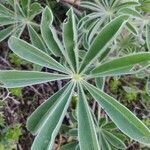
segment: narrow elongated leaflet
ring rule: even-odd
[[[40,37],[31,25],[28,25],[28,29],[31,41],[33,46],[37,47],[39,50],[43,51],[48,54],[50,55],[50,52],[47,48],[41,37]],[[39,71],[43,68],[40,66],[35,64],[34,66],[33,66],[35,71]]]
[[[112,145],[118,149],[122,149],[125,150],[126,148],[125,144],[117,137],[111,133],[105,130],[103,131],[104,133],[104,135],[108,142],[112,144]]]
[[[98,89],[103,89],[104,87],[105,78],[101,77],[96,77],[98,78],[95,78],[96,87],[100,88]]]
[[[149,24],[146,25],[146,38],[147,46],[150,52],[150,22],[149,20]]]
[[[134,7],[140,4],[137,2],[125,2],[123,3],[122,3],[116,7],[112,8],[117,11],[120,9],[125,8]]]
[[[69,83],[66,85],[60,90],[52,96],[47,100],[33,112],[29,118],[28,117],[27,124],[27,128],[32,134],[36,135],[39,130],[45,121],[49,116],[49,115],[56,104],[60,101],[61,97],[61,96],[65,94],[64,92],[67,88],[69,84]]]
[[[132,23],[131,25],[131,22],[128,21],[126,24],[126,25],[130,32],[131,32],[136,35],[138,34],[138,32],[136,26],[135,27]]]
[[[41,25],[41,33],[44,40],[47,46],[51,53],[55,55],[56,56],[58,56],[62,54],[63,52],[63,48],[61,43],[58,38],[55,30],[53,26],[52,27],[53,20],[53,16],[52,11],[48,8],[50,7],[46,7],[43,12],[42,16]]]
[[[10,35],[12,34],[14,27],[12,26],[10,26],[4,29],[0,30],[0,43],[2,41]]]
[[[36,47],[48,54],[49,54],[45,45],[43,41],[42,40],[42,39],[37,33],[31,25],[28,25],[28,29],[30,36],[32,44]]]
[[[81,1],[80,6],[81,4],[81,7],[92,10],[93,11],[99,12],[101,9],[102,8],[98,6],[100,5],[95,4],[95,3],[87,1]]]
[[[116,100],[102,91],[90,84],[84,81],[83,82],[83,83],[89,92],[92,96],[107,113],[120,130],[131,138],[141,143],[145,144],[150,145],[150,130],[130,111],[124,106]]]
[[[124,14],[129,15],[133,17],[141,18],[142,20],[142,15],[137,11],[132,8],[123,8],[119,10],[119,12]]]
[[[26,26],[26,25],[22,23],[22,25],[21,23],[18,27],[17,25],[15,29],[14,28],[13,36],[20,38],[20,37],[24,30]]]
[[[91,114],[90,111],[85,95],[81,85],[79,83],[78,88],[78,96],[79,94],[77,110],[78,126],[78,131],[79,141],[79,145],[81,150],[100,150],[98,139],[96,133],[95,125]]]
[[[27,12],[28,12],[31,0],[21,0],[21,4],[22,8],[26,15],[28,15]]]
[[[0,4],[0,15],[3,16],[9,16],[14,17],[14,14],[11,10],[7,9],[4,5]]]
[[[14,18],[4,16],[0,16],[0,27],[5,25],[9,25],[14,24],[20,21],[14,19]]]
[[[37,48],[30,44],[20,39],[13,36],[9,39],[8,43],[10,48],[15,54],[24,59],[26,59],[26,60],[39,65],[44,67],[48,67],[48,68],[56,70],[62,72],[67,73],[69,72],[67,68],[63,67],[61,64],[56,61],[51,57]]]
[[[106,25],[102,30],[97,36],[92,44],[85,57],[83,60],[82,64],[81,62],[80,72],[82,72],[86,69],[87,69],[90,64],[91,66],[91,64],[93,61],[94,60],[100,56],[100,54],[101,54],[105,51],[108,46],[116,36],[119,32],[123,26],[125,21],[126,21],[128,17],[124,15],[122,16],[120,16],[115,19]]]
[[[35,139],[31,148],[31,150],[52,150],[55,139],[59,131],[59,127],[60,128],[64,117],[69,106],[73,92],[74,88],[74,83],[71,83],[60,98],[56,105],[55,105],[50,113],[48,118],[45,121],[38,134]]]
[[[0,86],[3,87],[10,88],[19,87],[23,87],[31,85],[38,84],[51,81],[59,80],[64,79],[68,79],[69,77],[65,75],[48,73],[33,71],[24,71],[9,70],[5,71],[0,71],[0,82],[4,84]]]
[[[66,22],[63,23],[63,42],[65,47],[67,58],[69,59],[68,62],[70,66],[71,67],[77,72],[78,59],[77,44],[77,31],[76,26],[75,15],[73,11],[73,8],[70,8],[70,9],[67,13],[68,18],[67,18]]]
[[[101,134],[99,138],[100,143],[101,147],[102,150],[112,150],[110,145],[103,134]]]
[[[148,52],[142,52],[144,53],[139,53],[133,54],[118,58],[111,60],[102,64],[98,65],[98,67],[97,67],[91,71],[91,74],[95,76],[110,76],[126,74],[131,74],[136,72],[132,70],[131,69],[136,65],[140,65],[138,66],[142,65],[144,66],[149,64],[150,62],[150,53]]]
[[[69,142],[69,143],[62,146],[61,149],[62,150],[79,150],[78,147],[78,142],[74,141],[76,142]]]

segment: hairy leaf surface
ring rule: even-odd
[[[129,136],[129,137],[134,139],[142,143],[149,145],[150,143],[150,130],[131,112],[124,106],[121,104],[116,100],[105,93],[92,85],[86,82],[84,82],[84,84],[87,89],[93,97],[101,106],[107,113],[112,120],[122,132]]]

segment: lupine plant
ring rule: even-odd
[[[110,121],[109,122],[107,117],[105,118],[101,117],[98,121],[94,122],[97,123],[97,133],[99,137],[99,143],[101,146],[101,150],[114,149],[125,149],[126,147],[124,143],[125,140],[127,139],[125,135],[124,135],[119,131],[118,130],[116,126],[113,122]],[[66,144],[61,147],[61,150],[67,150],[73,148],[71,149],[79,148],[79,145],[77,140],[78,138],[78,132],[77,128],[71,128],[67,130],[67,129],[65,130],[65,126],[62,126],[62,131],[65,131],[65,133],[62,133],[66,136],[71,137],[72,141]],[[76,120],[76,116],[75,115],[73,119],[72,119],[73,124],[75,124],[77,123],[73,120]]]
[[[142,19],[142,15],[135,9],[139,4],[138,2],[134,1],[129,1],[107,0],[96,0],[94,1],[81,1],[81,7],[83,7],[85,9],[90,10],[91,13],[87,14],[81,19],[80,20],[78,25],[80,29],[84,31],[84,30],[86,31],[82,33],[81,30],[80,33],[84,34],[82,35],[87,47],[92,43],[94,37],[98,30],[100,30],[102,26],[103,26],[109,22],[114,18],[120,15],[121,14],[127,14],[131,16],[135,19],[135,18],[139,18]],[[130,19],[126,24],[127,28],[129,28],[133,33],[137,33],[136,29],[132,24],[132,19]]]
[[[34,20],[32,19],[36,18],[34,17],[41,13],[42,9],[41,5],[39,3],[35,2],[31,3],[31,1],[29,0],[7,0],[5,3],[7,2],[7,6],[6,4],[0,4],[0,28],[1,26],[0,35],[0,41],[4,40],[5,39],[11,35],[16,35],[14,36],[20,37],[24,30],[26,26],[38,27],[38,24],[34,22]]]
[[[126,15],[122,15],[114,19],[103,28],[97,35],[83,58],[79,54],[78,37],[77,33],[76,18],[72,7],[67,13],[67,18],[63,24],[62,43],[56,31],[52,24],[53,20],[53,15],[51,10],[47,6],[42,13],[41,30],[42,36],[50,52],[55,56],[62,57],[64,61],[59,62],[54,59],[50,54],[45,52],[34,45],[30,44],[25,41],[14,36],[10,37],[8,43],[11,50],[20,57],[28,61],[55,71],[55,73],[32,71],[4,70],[0,72],[0,83],[1,87],[8,88],[21,87],[58,80],[67,80],[68,82],[65,86],[48,99],[31,114],[27,121],[27,128],[32,134],[36,136],[31,148],[33,150],[51,150],[54,145],[55,139],[58,133],[70,104],[74,95],[77,99],[77,104],[76,113],[78,125],[78,137],[77,148],[83,150],[100,150],[102,146],[100,143],[101,138],[99,137],[99,133],[96,121],[87,100],[87,93],[91,94],[92,100],[96,101],[104,110],[121,131],[132,139],[146,145],[150,145],[150,130],[128,109],[115,99],[107,94],[95,85],[95,79],[100,77],[115,76],[129,74],[133,74],[139,71],[150,64],[150,52],[143,52],[124,56],[107,61],[103,61],[107,55],[106,50],[112,42],[120,33],[120,32],[124,27],[129,17]],[[141,66],[140,70],[136,70],[135,67],[137,64]],[[124,143],[121,148],[125,148]]]

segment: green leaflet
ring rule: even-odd
[[[84,84],[87,89],[93,97],[101,106],[107,113],[112,120],[117,126],[121,131],[133,139],[141,143],[149,145],[150,143],[150,130],[131,112],[124,106],[118,102],[118,101],[106,94],[102,91],[90,84],[86,82],[84,82]]]
[[[47,49],[47,48],[44,43],[42,39],[34,29],[31,25],[28,25],[28,29],[30,37],[32,44],[33,45],[38,48],[40,49],[38,50],[41,50],[46,53],[50,55],[50,54]],[[35,64],[34,66],[34,70],[37,71],[39,71],[43,68],[40,66]]]
[[[79,142],[74,141],[76,142],[71,142],[62,146],[60,149],[61,150],[79,150],[77,149],[78,143]]]
[[[142,15],[137,11],[131,8],[123,8],[119,10],[119,14],[120,13],[132,16],[133,17],[141,18],[142,20]]]
[[[138,32],[136,28],[133,24],[130,24],[132,23],[128,21],[126,24],[126,25],[130,32],[131,32],[136,35],[138,34]]]
[[[57,36],[56,31],[52,25],[53,21],[53,16],[52,12],[49,8],[48,5],[44,10],[42,15],[41,26],[41,33],[44,40],[47,46],[51,53],[52,53],[56,56],[60,56],[62,53],[64,51],[60,41],[59,40]]]
[[[38,2],[33,2],[35,3],[32,3],[30,7],[30,12],[29,10],[28,14],[30,18],[30,19],[34,19],[35,16],[41,13],[43,8],[41,6]]]
[[[19,38],[23,32],[26,26],[25,24],[21,24],[17,26],[16,27],[14,30],[12,35]]]
[[[64,79],[68,79],[69,77],[64,75],[58,74],[54,74],[41,72],[31,71],[24,71],[9,70],[5,71],[0,71],[0,82],[1,82],[4,84],[0,86],[2,87],[11,88],[18,87],[22,87],[31,85],[36,84],[38,84],[51,81],[59,80]]]
[[[22,9],[27,16],[27,13],[29,9],[30,4],[30,0],[21,0],[21,3]]]
[[[26,17],[26,16],[20,5],[21,4],[17,1],[16,0],[13,6],[14,10],[14,13],[15,17],[19,17],[17,16],[22,17],[22,19]]]
[[[100,149],[96,133],[95,125],[91,114],[90,111],[85,95],[83,90],[80,84],[79,83],[78,90],[78,103],[77,110],[78,126],[79,142],[80,149],[83,150],[98,150]]]
[[[112,41],[116,36],[122,28],[123,24],[124,26],[125,19],[126,21],[128,17],[123,15],[124,16],[120,16],[109,23],[107,24],[97,36],[92,44],[85,57],[83,60],[83,61],[80,67],[80,72],[83,72],[83,70],[87,69],[89,65],[94,61],[92,60],[96,60],[100,55],[101,54],[105,51],[107,47]]]
[[[101,77],[96,77],[98,78],[95,78],[96,87],[100,88],[98,89],[103,89],[104,87],[105,78]]]
[[[63,87],[63,88],[53,95],[41,105],[34,111],[28,119],[27,122],[27,128],[32,134],[36,135],[39,130],[41,127],[43,123],[49,116],[49,115],[56,104],[60,101],[61,97],[61,96],[65,94],[67,87],[68,89],[69,82],[68,84]]]
[[[111,133],[105,130],[104,129],[104,133],[105,137],[109,143],[110,143],[115,147],[119,149],[121,149],[125,150],[126,148],[125,144],[117,137]]]
[[[10,10],[5,7],[4,5],[0,4],[0,15],[3,16],[7,16],[14,17],[14,13]]]
[[[13,26],[9,26],[11,27],[8,27],[2,30],[0,30],[0,43],[2,41],[10,35],[13,31],[14,27]]]
[[[99,12],[101,8],[99,7],[100,6],[95,4],[95,3],[87,1],[81,1],[80,6],[81,4],[81,7],[92,10],[92,11],[96,11]]]
[[[118,10],[123,8],[127,8],[137,6],[140,4],[137,2],[132,1],[130,2],[126,2],[122,3],[116,7],[115,6],[115,10]]]
[[[7,2],[10,4],[6,5],[9,9],[7,9],[4,5],[0,4],[0,27],[3,26],[1,27],[5,26],[4,29],[9,28],[9,25],[12,25],[15,29],[15,32],[13,32],[14,30],[12,30],[8,36],[4,36],[3,40],[7,38],[9,35],[13,35],[19,37],[20,37],[23,31],[26,26],[27,25],[31,25],[35,26],[39,28],[39,25],[33,21],[34,17],[39,14],[42,10],[42,8],[40,4],[36,2],[35,3],[31,3],[31,6],[30,4],[30,0],[22,0],[18,1],[19,0],[12,1],[14,0]],[[10,9],[13,8],[13,11]],[[28,16],[28,14],[30,15],[32,16]],[[16,34],[13,34],[14,33]]]
[[[104,150],[111,150],[111,146],[110,145],[105,138],[103,134],[101,135],[100,136],[100,141],[101,149]]]
[[[0,16],[0,26],[9,25],[17,23],[18,21],[11,17],[4,16]]]
[[[51,112],[43,124],[35,139],[31,148],[31,150],[52,150],[52,149],[54,142],[55,138],[57,135],[60,127],[62,123],[64,117],[69,106],[73,92],[74,88],[75,85],[72,82],[69,86],[61,96],[59,100],[55,106],[53,108]]]
[[[40,50],[32,45],[20,39],[13,36],[11,37],[10,38],[8,42],[10,48],[15,54],[24,59],[26,59],[26,60],[39,65],[44,67],[48,67],[48,68],[56,70],[62,72],[67,73],[69,72],[67,68],[64,67],[59,63],[45,53]]]
[[[146,27],[146,38],[147,46],[150,52],[150,24],[147,24]]]
[[[73,8],[71,8],[67,13],[68,18],[67,19],[65,23],[63,25],[63,42],[65,47],[66,53],[67,56],[69,60],[68,61],[69,64],[75,72],[77,72],[78,58],[77,43],[77,31],[76,26],[75,15],[73,11]]]
[[[142,52],[144,53],[140,53],[128,55],[123,57],[114,59],[99,65],[99,66],[92,70],[91,73],[92,75],[97,76],[110,76],[126,74],[131,74],[136,72],[132,70],[131,69],[136,65],[140,65],[145,64],[143,65],[147,64],[146,65],[150,62],[150,53],[146,52]]]
[[[32,44],[39,49],[47,53],[48,54],[49,54],[45,45],[43,41],[42,40],[42,39],[34,29],[31,25],[28,25],[28,29],[30,36]]]

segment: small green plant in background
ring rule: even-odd
[[[95,85],[91,81],[100,77],[114,76],[137,73],[140,70],[135,70],[134,67],[137,63],[143,68],[149,65],[150,59],[150,52],[143,52],[132,54],[106,61],[103,60],[109,52],[107,49],[112,42],[119,34],[128,20],[129,16],[127,15],[121,15],[110,22],[99,32],[97,34],[89,48],[86,52],[83,58],[79,58],[79,53],[77,29],[75,15],[72,7],[67,13],[68,18],[63,24],[62,43],[60,40],[55,29],[52,24],[53,22],[53,15],[51,10],[47,6],[43,11],[41,23],[41,33],[45,43],[51,53],[57,57],[61,57],[63,61],[59,62],[52,58],[50,54],[41,49],[34,44],[30,44],[25,41],[14,36],[10,38],[8,43],[10,48],[15,54],[24,59],[40,66],[55,70],[55,73],[42,72],[36,71],[29,71],[7,70],[0,71],[0,77],[1,87],[10,88],[22,87],[57,80],[66,80],[67,78],[68,83],[40,106],[39,106],[27,120],[27,127],[30,132],[36,136],[31,148],[33,150],[49,150],[53,148],[55,140],[67,111],[72,99],[72,97],[77,96],[77,102],[76,113],[78,126],[77,131],[78,135],[77,142],[75,147],[84,150],[100,150],[102,145],[97,130],[99,128],[98,121],[95,117],[88,104],[86,93],[90,93],[93,98],[104,110],[120,130],[130,138],[146,145],[150,145],[150,130],[130,111],[124,106]],[[112,141],[112,137],[119,142],[124,150],[125,146],[119,138],[107,131],[103,133],[105,138],[106,138],[105,143],[111,142],[106,146],[115,145]],[[99,58],[101,58],[101,62],[99,64]]]
[[[26,61],[24,61],[18,57],[18,56],[13,53],[10,53],[9,56],[9,60],[11,64],[18,68],[21,68],[22,65],[28,65],[28,62]]]
[[[18,37],[20,37],[24,30],[25,30],[26,26],[29,28],[32,27],[36,28],[40,26],[35,22],[34,21],[35,16],[36,16],[42,12],[42,8],[40,4],[37,2],[35,2],[31,3],[31,0],[9,0],[5,2],[8,5],[7,7],[5,6],[6,4],[0,4],[0,28],[1,26],[0,35],[0,41],[2,41],[8,37],[13,34],[14,35]]]
[[[116,93],[118,89],[121,84],[121,82],[117,79],[113,78],[115,79],[110,80],[109,87],[110,85],[110,90],[115,93]]]
[[[6,125],[5,117],[3,112],[2,110],[4,109],[5,105],[4,101],[0,101],[0,150],[7,150],[5,149],[9,150],[16,149],[17,147],[17,143],[19,139],[19,138],[22,134],[21,125],[17,123],[15,123],[12,125]]]
[[[0,129],[1,133],[0,134],[0,150],[7,150],[5,149],[9,150],[16,149],[17,147],[17,143],[19,139],[19,138],[22,134],[22,133],[21,129],[20,124],[15,124],[12,126],[5,127],[7,126],[4,127],[6,128],[2,127],[4,128],[0,127],[3,129]]]
[[[22,89],[20,88],[11,88],[13,89],[9,89],[9,90],[13,96],[21,97],[22,95]]]

